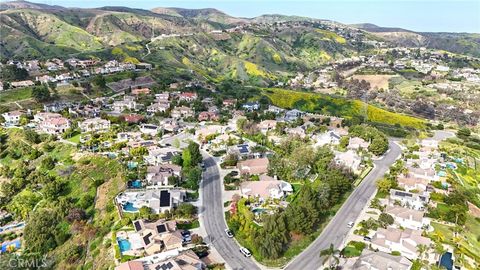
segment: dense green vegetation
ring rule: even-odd
[[[35,134],[34,131],[24,131],[17,129],[9,129],[8,131],[2,130],[0,149],[1,176],[9,180],[1,183],[1,195],[0,199],[2,207],[9,210],[17,220],[25,220],[27,224],[25,231],[24,243],[25,249],[24,254],[45,254],[57,267],[62,268],[79,263],[83,264],[95,261],[97,265],[110,266],[112,262],[109,257],[109,250],[102,240],[110,231],[118,217],[113,204],[113,199],[124,186],[123,169],[119,162],[102,157],[93,156],[82,158],[77,161],[71,158],[76,151],[73,146],[56,141],[49,136]],[[85,252],[89,248],[91,256],[85,258]]]
[[[263,89],[263,93],[269,98],[274,105],[285,108],[296,108],[304,111],[351,118],[357,118],[364,119],[366,114],[369,121],[374,122],[390,124],[398,124],[405,127],[424,128],[425,123],[423,120],[409,116],[391,112],[369,105],[365,105],[362,101],[354,100],[353,101],[342,98],[337,98],[325,95],[309,92],[295,91],[276,88]]]
[[[332,154],[328,148],[320,148],[317,152],[307,146],[301,148],[301,142],[293,140],[286,143],[283,153],[277,153],[278,157],[274,157],[270,166],[272,170],[283,179],[290,180],[307,179],[307,174],[299,175],[296,171],[290,170],[295,166],[299,166],[298,172],[307,167],[311,167],[314,173],[318,173],[318,178],[313,183],[306,181],[294,199],[284,210],[280,209],[270,215],[262,216],[262,226],[258,226],[253,222],[254,216],[250,209],[252,201],[242,198],[237,204],[237,211],[228,218],[228,225],[235,233],[241,244],[252,250],[254,257],[261,262],[271,265],[279,265],[284,263],[294,256],[314,238],[335,211],[335,206],[341,203],[352,187],[353,177],[349,172],[331,165]],[[285,168],[286,163],[281,161],[289,159],[292,166]]]

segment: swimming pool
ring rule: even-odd
[[[448,270],[452,270],[453,266],[452,253],[450,252],[445,252],[441,257],[439,262],[439,266],[443,266],[444,267]]]
[[[19,249],[21,245],[20,240],[21,239],[17,239],[9,242],[6,242],[2,243],[1,248],[1,253],[3,253],[7,252],[9,246],[13,246],[15,251],[16,250]]]
[[[136,180],[131,182],[131,187],[134,188],[142,188],[142,182],[140,180]]]
[[[139,210],[135,207],[134,207],[132,203],[128,202],[123,205],[123,210],[129,212],[136,212]]]
[[[123,253],[123,252],[131,250],[131,243],[126,239],[118,239],[117,237],[117,241],[121,252]]]

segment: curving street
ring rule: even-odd
[[[244,257],[239,250],[239,246],[234,239],[226,237],[225,230],[227,228],[224,217],[224,208],[222,200],[222,191],[223,187],[218,167],[214,159],[210,156],[204,155],[204,162],[206,169],[203,174],[203,179],[200,185],[200,194],[203,208],[199,209],[201,223],[202,223],[208,235],[207,239],[205,239],[206,243],[213,245],[221,256],[226,262],[230,269],[238,270],[242,269],[246,269],[250,270],[259,269],[257,265],[249,258]]]
[[[321,266],[321,260],[319,256],[320,250],[325,249],[332,243],[337,247],[339,247],[350,229],[346,226],[349,221],[355,221],[361,212],[375,192],[376,188],[376,180],[382,177],[389,168],[401,154],[401,149],[394,141],[390,141],[389,144],[390,149],[381,160],[374,161],[375,166],[359,185],[353,192],[319,236],[309,247],[291,261],[285,268],[290,270],[317,269]],[[245,258],[239,251],[239,247],[235,240],[231,239],[226,236],[224,231],[226,227],[224,216],[224,209],[222,199],[222,184],[218,167],[215,161],[212,157],[206,155],[204,161],[206,166],[206,170],[200,188],[202,207],[199,212],[201,221],[209,237],[206,240],[207,243],[213,245],[229,267],[232,269],[244,269],[251,270],[260,268],[249,258]]]

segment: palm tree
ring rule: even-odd
[[[426,245],[422,244],[421,244],[417,246],[417,251],[419,254],[419,258],[422,259],[423,259],[423,258],[425,254],[428,249],[428,247]]]
[[[335,249],[333,244],[330,244],[329,248],[325,249],[320,251],[320,257],[325,257],[322,262],[322,264],[324,264],[328,261],[332,259],[334,260],[333,264],[330,264],[330,269],[336,269],[340,261],[338,255],[340,254],[340,250],[336,249]]]

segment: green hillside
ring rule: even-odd
[[[362,116],[367,111],[369,121],[394,125],[395,124],[399,124],[406,127],[423,128],[425,124],[425,121],[417,118],[401,114],[387,111],[383,109],[370,105],[366,108],[364,102],[357,100],[348,100],[341,98],[335,98],[330,96],[314,93],[289,90],[274,88],[263,89],[263,93],[271,100],[274,105],[284,108],[295,108],[310,112],[320,113],[330,115],[350,118],[356,116]]]

